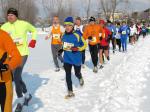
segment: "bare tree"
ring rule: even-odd
[[[59,17],[61,21],[62,22],[66,16],[70,15],[71,17],[73,14],[73,9],[72,2],[74,1],[70,0],[68,0],[66,3],[66,0],[42,0],[42,4],[44,9],[45,15],[46,13],[47,18],[50,18],[54,16],[55,15],[59,16]]]
[[[35,4],[34,0],[0,0],[1,6],[1,10],[3,17],[5,17],[6,13],[9,8],[13,8],[12,7],[17,9],[19,13],[19,18],[26,20],[32,23],[36,22],[34,21],[38,12],[38,10]]]
[[[111,19],[109,18],[112,17],[114,22],[114,16],[117,6],[122,2],[127,1],[129,0],[100,0],[100,2],[99,2],[102,10],[103,10],[105,18],[107,19]]]
[[[44,9],[44,11],[47,17],[51,17],[50,16],[52,12],[52,9],[53,11],[56,4],[54,3],[56,3],[55,0],[42,0],[42,4]]]
[[[86,18],[88,19],[90,15],[91,7],[91,0],[80,0],[83,2],[80,4],[84,4],[84,10],[86,14]]]

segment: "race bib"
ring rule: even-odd
[[[74,47],[74,44],[66,42],[64,42],[63,47],[63,49],[67,51],[71,51],[71,48]]]
[[[53,34],[53,38],[56,39],[60,39],[60,34]]]
[[[99,37],[103,36],[102,35],[102,33],[99,33]]]
[[[24,45],[23,44],[23,39],[21,38],[15,38],[17,39],[13,39],[14,43],[18,46]]]
[[[96,37],[93,37],[91,41],[92,42],[97,42],[97,41]]]
[[[122,31],[122,34],[125,35],[126,35],[126,31]]]

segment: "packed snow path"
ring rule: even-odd
[[[146,88],[146,80],[149,79],[150,73],[150,36],[145,39],[140,39],[140,41],[133,46],[129,45],[128,53],[122,53],[116,52],[116,55],[111,54],[111,61],[105,65],[104,69],[100,71],[96,74],[92,72],[92,64],[90,60],[91,59],[88,50],[86,56],[86,68],[82,69],[82,73],[85,81],[85,87],[80,87],[77,79],[73,74],[73,78],[75,98],[68,100],[63,99],[66,93],[65,78],[65,73],[63,69],[59,73],[54,72],[53,62],[52,59],[49,42],[46,42],[43,38],[39,38],[38,43],[39,41],[37,48],[31,51],[32,53],[29,58],[23,75],[24,79],[27,83],[29,89],[33,95],[33,99],[28,108],[24,108],[24,112],[149,112],[144,110],[144,106],[142,106],[143,102],[148,103],[148,96],[147,92],[143,92]],[[14,108],[16,104],[14,101]]]

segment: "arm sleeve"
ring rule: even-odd
[[[88,39],[88,31],[86,26],[83,33],[83,37],[85,40]]]
[[[21,64],[22,59],[20,54],[16,46],[13,42],[11,38],[7,33],[3,33],[3,37],[6,37],[4,38],[3,38],[4,48],[7,52],[10,57],[10,59],[8,63],[7,63],[12,71],[14,69]]]
[[[32,39],[35,40],[36,40],[37,36],[37,31],[35,27],[29,23],[27,23],[28,25],[28,29],[32,34]]]
[[[82,43],[83,41],[83,46],[81,47],[79,47],[79,51],[82,51],[86,49],[87,45],[87,43],[83,37],[81,37]]]

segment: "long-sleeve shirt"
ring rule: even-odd
[[[25,21],[19,20],[17,20],[13,23],[8,22],[3,25],[2,25],[1,29],[5,31],[10,35],[17,47],[21,55],[22,56],[29,55],[28,40],[28,32],[32,33],[32,39],[35,40],[36,40],[37,36],[37,31],[35,27],[29,23]]]
[[[85,40],[89,38],[90,37],[92,37],[92,40],[89,40],[89,44],[91,45],[95,45],[99,43],[100,43],[100,33],[102,36],[102,27],[99,25],[95,24],[93,25],[89,25],[85,26],[85,29],[83,33],[83,36]]]

